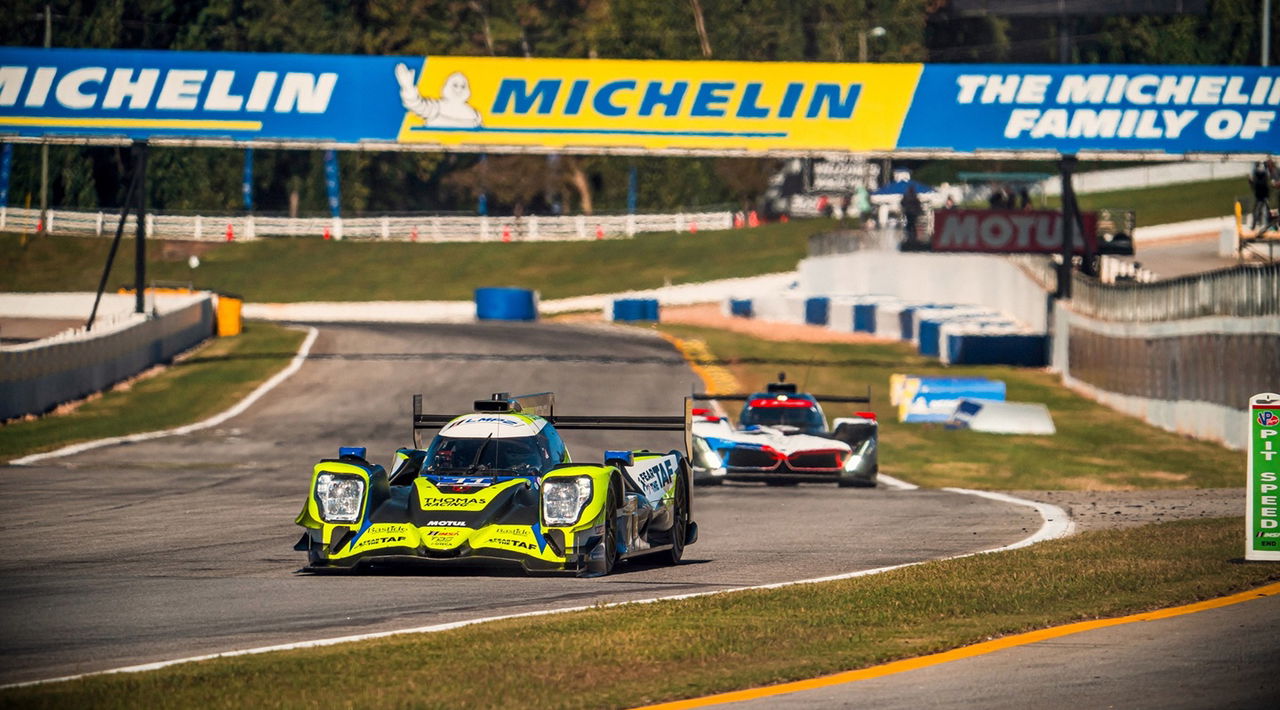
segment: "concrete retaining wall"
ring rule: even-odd
[[[981,306],[1006,314],[1035,332],[1046,332],[1048,325],[1049,300],[1047,294],[1016,265],[1003,257],[972,254],[951,254],[943,255],[881,251],[858,252],[806,258],[799,264],[800,290],[804,294],[833,296],[874,294],[899,298],[906,302],[958,304]]]
[[[123,299],[132,307],[134,296],[104,296],[103,317],[91,331],[75,330],[44,340],[0,348],[0,420],[46,412],[61,403],[93,394],[169,359],[213,335],[216,314],[210,294],[184,296],[164,296],[149,298],[153,316],[121,312]],[[61,318],[87,316],[92,307],[93,294],[51,294],[47,300],[40,294],[6,294],[0,301],[0,315],[15,317]]]
[[[1260,391],[1274,391],[1280,372],[1280,315],[1247,318],[1213,317],[1149,323],[1100,321],[1083,316],[1060,304],[1055,308],[1052,367],[1062,373],[1064,384],[1082,394],[1169,431],[1219,442],[1233,449],[1243,449],[1248,441],[1247,397]]]

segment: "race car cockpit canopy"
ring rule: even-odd
[[[825,417],[817,401],[808,396],[792,394],[757,393],[748,397],[740,417],[740,426],[744,428],[754,426],[778,426],[795,427],[803,433],[821,433],[826,431],[827,425]]]
[[[469,474],[500,472],[508,472],[518,475],[541,475],[568,458],[564,443],[552,428],[542,426],[533,436],[497,436],[492,433],[484,437],[450,435],[443,432],[434,437],[424,458],[422,472],[428,474]]]

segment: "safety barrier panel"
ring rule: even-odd
[[[621,322],[651,321],[655,322],[659,321],[659,301],[655,298],[643,299],[629,298],[627,299],[615,299],[612,304],[611,320]]]
[[[294,218],[246,215],[230,216],[147,214],[147,235],[159,238],[202,241],[233,241],[306,236],[340,239],[417,242],[473,242],[572,241],[625,238],[644,233],[731,229],[734,221],[731,211],[692,213],[502,217],[411,215],[350,218]],[[41,226],[39,209],[0,208],[0,231],[36,231],[77,236],[114,236],[119,213],[66,210],[48,210],[45,224]],[[131,217],[125,231],[130,235],[137,218]]]
[[[165,362],[211,336],[214,332],[215,314],[210,294],[167,299],[163,314],[156,317],[137,314],[115,319],[111,324],[96,324],[93,331],[74,331],[60,337],[0,348],[0,420],[46,412],[61,403],[77,399],[102,390],[160,363]]]

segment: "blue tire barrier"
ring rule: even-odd
[[[482,287],[475,290],[476,313],[479,320],[526,321],[537,321],[537,307],[535,294],[532,290],[508,287]]]
[[[616,321],[629,322],[638,321],[659,321],[659,304],[657,299],[617,299],[613,300],[612,319]]]
[[[753,314],[752,299],[730,299],[730,314],[733,316],[748,318],[752,318]]]
[[[876,333],[876,304],[871,303],[869,304],[855,304],[853,312],[853,330],[857,332]]]
[[[982,365],[995,364],[1030,367],[1045,367],[1048,363],[1048,336],[1043,334],[975,334],[950,335],[947,340],[948,355],[952,364]]]
[[[830,300],[828,297],[812,297],[805,300],[805,324],[826,326],[829,322]]]

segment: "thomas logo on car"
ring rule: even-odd
[[[1257,420],[1260,425],[1270,427],[1276,426],[1280,423],[1280,419],[1273,411],[1263,411],[1258,414]]]

